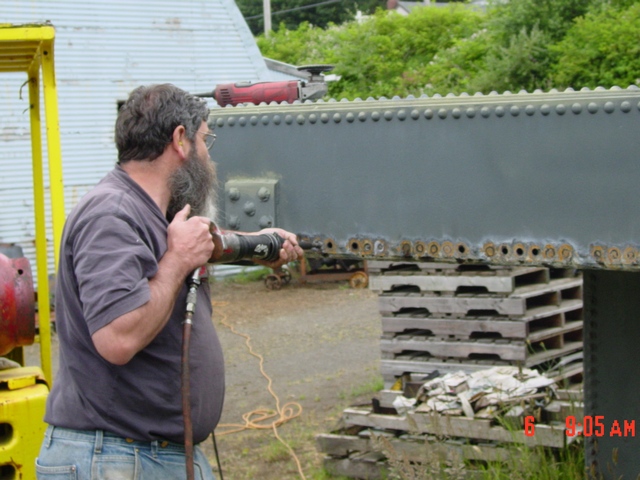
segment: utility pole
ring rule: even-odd
[[[265,36],[269,35],[272,29],[271,22],[271,5],[270,0],[263,0],[263,10],[264,28]]]

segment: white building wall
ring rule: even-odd
[[[243,18],[233,0],[107,0],[0,0],[0,23],[22,24],[49,21],[56,29],[55,56],[66,211],[76,204],[78,199],[115,165],[116,157],[113,132],[118,102],[126,99],[130,91],[139,85],[168,82],[195,93],[213,90],[216,84],[240,81],[264,81],[272,78]],[[0,74],[0,243],[18,244],[23,248],[35,271],[33,201],[28,102],[28,88],[20,88],[26,79],[26,74]]]

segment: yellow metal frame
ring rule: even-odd
[[[55,31],[52,25],[20,25],[0,24],[0,72],[26,72],[29,91],[31,139],[32,152],[36,253],[38,292],[39,334],[41,357],[41,365],[47,381],[51,385],[52,380],[51,355],[51,316],[49,298],[44,176],[41,131],[42,125],[40,111],[40,71],[42,71],[42,84],[45,109],[45,118],[50,188],[50,196],[55,266],[56,271],[58,267],[59,246],[65,215],[57,94],[54,64],[54,47]]]

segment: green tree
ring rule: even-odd
[[[572,25],[575,19],[585,14],[594,0],[494,0],[489,11],[489,29],[495,34],[497,42],[503,47],[507,47],[517,37],[524,33],[529,36],[535,27],[541,32],[544,32],[552,43],[562,39],[566,32]]]
[[[330,85],[330,94],[336,98],[373,97],[415,94],[423,93],[426,81],[425,68],[437,52],[453,45],[457,39],[470,36],[477,30],[483,14],[457,5],[447,8],[425,7],[416,9],[408,16],[381,10],[362,23],[349,22],[339,26],[333,25],[322,33],[315,27],[305,24],[295,32],[287,31],[283,26],[269,38],[258,37],[258,45],[264,56],[295,64],[310,63],[329,63],[335,65],[334,73],[340,76],[340,81]]]
[[[486,14],[457,5],[447,8],[425,7],[415,9],[407,16],[381,11],[361,23],[353,21],[321,28],[305,23],[296,30],[287,30],[283,24],[271,37],[258,37],[258,45],[265,56],[295,64],[328,63],[336,65],[334,72],[342,78],[330,84],[329,96],[337,99],[448,93],[533,90],[567,87],[626,85],[637,82],[640,77],[640,0],[540,0],[540,11],[535,9],[538,0],[512,0],[492,6]]]
[[[339,24],[354,19],[357,11],[367,14],[374,12],[376,8],[386,8],[386,0],[271,0],[272,25],[278,25],[282,24],[289,30],[297,29],[302,23],[308,23],[323,28],[331,24]],[[263,0],[237,0],[236,4],[245,18],[250,29],[255,36],[264,33]]]
[[[552,61],[548,48],[551,42],[549,34],[534,26],[529,32],[524,28],[517,34],[511,37],[507,45],[494,44],[487,51],[482,68],[470,83],[474,90],[485,92],[494,91],[502,92],[507,90],[514,91],[524,90],[531,91],[537,88],[549,88],[547,79],[550,65]]]
[[[487,54],[491,46],[491,35],[486,29],[482,29],[468,37],[457,39],[452,46],[437,53],[432,60],[424,67],[425,83],[424,93],[431,95],[436,94],[445,95],[449,93],[459,94],[464,92],[471,93],[477,91],[477,79],[480,73],[486,71],[486,62]]]
[[[530,91],[539,88],[546,89],[551,86],[549,77],[550,67],[554,62],[554,54],[549,47],[562,39],[574,22],[588,11],[591,4],[601,0],[509,0],[508,2],[498,1],[493,4],[488,13],[487,27],[490,37],[484,58],[475,78],[469,83],[472,88],[486,93],[493,90],[501,92],[507,90],[515,91],[524,90]]]
[[[598,86],[610,87],[615,85],[622,86],[640,82],[640,2],[628,2],[629,7],[615,8],[604,4],[593,10],[583,18],[579,19],[562,40],[552,47],[552,51],[557,55],[557,61],[553,67],[551,75],[554,85],[561,87],[587,87],[594,88]]]
[[[261,35],[256,38],[257,44],[263,56],[298,66],[308,64],[320,64],[327,63],[332,55],[330,51],[334,44],[337,33],[335,26],[331,25],[325,29],[314,26],[304,21],[296,30],[288,30],[285,24],[281,23],[278,28],[268,36]]]

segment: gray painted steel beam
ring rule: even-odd
[[[232,107],[213,111],[209,122],[219,136],[211,153],[218,166],[221,183],[247,179],[277,181],[274,223],[306,238],[323,242],[325,253],[387,259],[405,258],[484,262],[502,264],[571,265],[581,268],[594,268],[638,270],[640,224],[638,190],[640,183],[640,88],[446,97]],[[222,215],[234,207],[239,230],[259,229],[258,216],[243,214],[244,197],[237,208],[223,191]],[[261,215],[264,224],[270,215]]]

